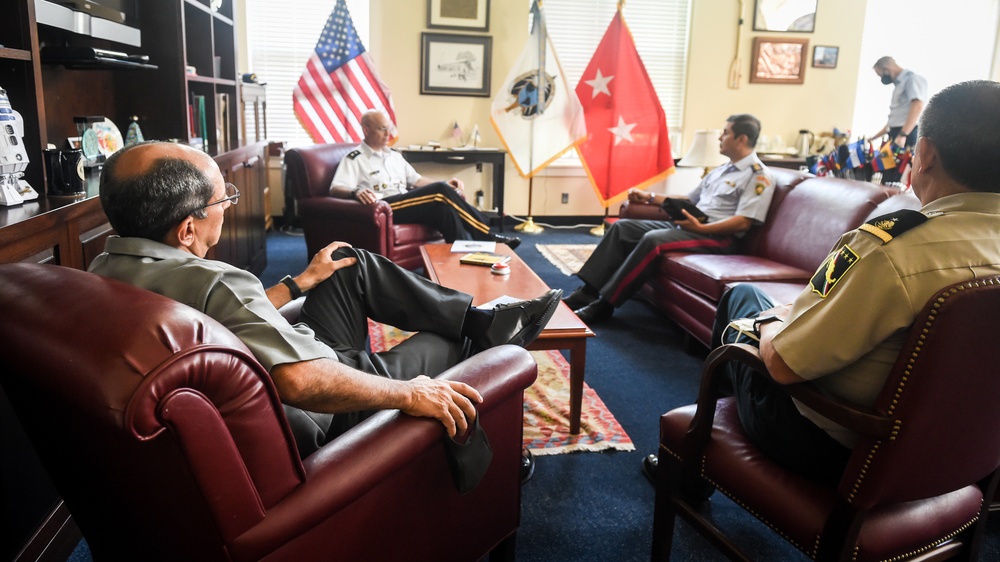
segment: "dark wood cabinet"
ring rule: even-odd
[[[233,150],[216,157],[217,162],[226,181],[237,186],[241,194],[237,205],[228,208],[220,243],[211,250],[208,257],[229,263],[238,264],[255,273],[261,272],[266,266],[264,191],[263,187],[267,182],[265,161],[267,144],[262,142]]]
[[[24,179],[40,194],[39,200],[0,209],[0,263],[28,261],[85,269],[103,249],[106,238],[113,232],[101,208],[96,175],[89,176],[85,198],[62,200],[46,196],[43,151],[48,143],[64,149],[68,137],[78,136],[73,116],[106,116],[124,131],[135,115],[146,138],[190,143],[200,133],[191,126],[190,105],[196,95],[205,100],[204,147],[217,161],[226,179],[241,189],[239,204],[227,211],[224,236],[208,256],[259,273],[266,267],[265,227],[266,141],[241,147],[239,111],[240,87],[236,66],[235,0],[224,0],[218,12],[211,9],[210,0],[142,0],[138,3],[141,47],[117,43],[37,20],[38,11],[67,10],[46,0],[5,0],[0,25],[0,87],[6,90],[13,109],[21,113],[25,126],[24,142],[29,160]],[[0,392],[0,540],[0,560],[65,560],[81,536]],[[149,64],[140,69],[111,64],[68,65],[45,59],[45,46],[97,48],[149,56]]]

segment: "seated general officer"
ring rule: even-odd
[[[393,210],[393,222],[400,224],[421,224],[438,230],[449,243],[459,240],[497,241],[515,249],[520,243],[520,239],[491,233],[487,217],[463,198],[463,182],[456,177],[446,182],[437,182],[420,176],[400,154],[388,147],[392,124],[382,112],[372,110],[365,113],[361,119],[364,141],[357,149],[349,153],[338,166],[330,187],[330,196],[357,200],[368,206],[384,199]]]
[[[539,298],[484,311],[471,307],[472,296],[439,286],[380,257],[338,242],[321,249],[303,273],[266,290],[253,274],[224,263],[203,258],[221,236],[225,210],[238,201],[239,191],[225,181],[215,161],[206,154],[181,144],[147,143],[125,148],[109,158],[101,174],[100,197],[106,215],[120,237],[109,237],[105,250],[92,264],[91,271],[173,298],[213,317],[242,340],[272,377],[303,457],[377,409],[397,408],[411,415],[437,418],[451,437],[466,430],[482,397],[476,390],[464,383],[431,379],[476,351],[505,343],[527,345],[537,337],[557,306],[561,291],[551,291]],[[364,351],[368,318],[418,333],[390,351],[372,354]],[[301,324],[290,325],[277,310],[303,292],[309,293],[301,310]]]
[[[904,210],[881,216],[842,236],[794,303],[777,307],[754,285],[739,285],[723,297],[717,314],[714,342],[730,343],[738,333],[722,329],[734,318],[756,317],[760,352],[769,373],[757,374],[742,366],[733,370],[732,383],[741,423],[749,438],[766,454],[791,469],[814,477],[838,480],[858,436],[792,399],[783,386],[809,380],[831,396],[869,407],[880,392],[918,314],[931,297],[946,286],[1000,273],[1000,172],[991,159],[1000,149],[1000,82],[974,81],[953,85],[932,97],[921,118],[911,174],[912,188],[923,205],[920,211]],[[655,472],[657,458],[652,455],[643,461],[647,476]]]

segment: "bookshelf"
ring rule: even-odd
[[[188,111],[192,96],[204,96],[206,151],[215,158],[227,180],[238,186],[244,196],[226,217],[223,237],[208,256],[259,273],[266,267],[264,208],[266,141],[241,144],[240,85],[237,75],[234,0],[224,0],[217,11],[205,0],[136,0],[141,20],[137,28],[124,29],[126,40],[113,33],[80,33],[80,29],[55,23],[48,16],[66,9],[46,0],[5,0],[0,25],[0,84],[7,91],[12,107],[21,114],[26,129],[23,139],[29,160],[24,179],[41,194],[38,200],[11,207],[0,207],[0,263],[30,261],[85,269],[103,248],[106,237],[113,233],[100,205],[96,175],[88,177],[87,197],[67,203],[46,197],[43,151],[48,142],[64,149],[68,137],[78,136],[73,116],[100,115],[110,118],[123,132],[136,115],[145,138],[190,143],[194,136]],[[0,526],[0,560],[65,560],[81,536],[18,424],[4,394],[0,390]],[[77,64],[47,57],[45,46],[96,48],[149,56],[148,65],[95,61]],[[216,100],[228,99],[229,110],[216,106]],[[38,24],[39,7],[47,21]]]

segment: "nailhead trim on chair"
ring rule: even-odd
[[[948,293],[940,296],[934,304],[919,338],[919,343],[915,346],[896,391],[888,415],[892,414],[901,396],[902,392],[922,349],[923,345],[932,328],[939,309],[946,301],[948,297],[966,289],[998,284],[998,280],[994,278],[975,280],[951,289]],[[759,514],[730,493],[706,474],[706,458],[702,456],[700,464],[701,477],[788,542],[813,559],[818,555],[820,535],[816,535],[813,547],[811,551],[804,548]],[[930,550],[959,535],[979,520],[978,515],[958,529],[923,547],[892,558],[883,560],[883,562],[895,562]],[[864,480],[870,465],[882,442],[880,439],[871,448],[847,499],[848,503],[851,503]],[[895,421],[889,440],[895,440],[902,428],[900,419]],[[855,545],[851,559],[856,561],[859,553],[859,546]],[[672,456],[683,462],[683,457],[664,447]]]
[[[706,461],[705,457],[703,456],[700,463],[700,474],[703,479],[708,482],[753,516],[766,525],[773,531],[795,547],[815,560],[818,550],[820,535],[815,536],[814,544],[811,551],[804,548],[785,534],[766,519],[724,489],[726,488],[721,487],[712,479],[706,475],[705,465]],[[665,447],[661,447],[665,450],[672,456],[683,463],[683,458],[678,454]]]
[[[775,526],[760,514],[734,496],[712,479],[707,476],[705,468],[706,460],[704,456],[701,459],[701,474],[702,478],[714,486],[717,490],[722,492],[734,502],[739,505],[746,511],[770,528],[777,534],[811,558],[815,559],[818,553],[820,535],[815,536],[814,544],[811,551],[803,547]]]
[[[927,337],[933,329],[933,325],[939,310],[949,297],[968,288],[976,288],[981,286],[998,284],[994,277],[986,279],[970,281],[960,286],[951,288],[948,292],[939,296],[934,303],[912,353],[908,360],[906,368],[897,387],[894,397],[887,413],[891,416],[896,408],[908,379],[920,355]],[[866,476],[867,470],[879,448],[882,440],[878,440],[871,448],[847,499],[848,503],[852,503]],[[890,440],[895,440],[901,429],[901,422],[896,419]]]
[[[916,550],[887,559],[885,559],[881,562],[897,562],[908,558],[914,555],[928,551],[950,540],[957,536],[974,524],[978,519],[978,515],[955,531],[928,545]],[[856,545],[853,553],[852,560],[857,560],[858,548]]]

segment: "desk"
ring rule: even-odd
[[[806,166],[806,161],[803,157],[788,155],[766,154],[759,154],[759,157],[766,166],[773,167],[797,170],[802,166]]]
[[[481,170],[481,165],[485,163],[492,166],[492,201],[497,210],[500,219],[499,230],[503,232],[504,202],[504,187],[506,151],[500,150],[451,150],[421,151],[400,149],[401,153],[408,162],[412,163],[431,162],[429,163],[460,165],[477,164],[477,170]]]

